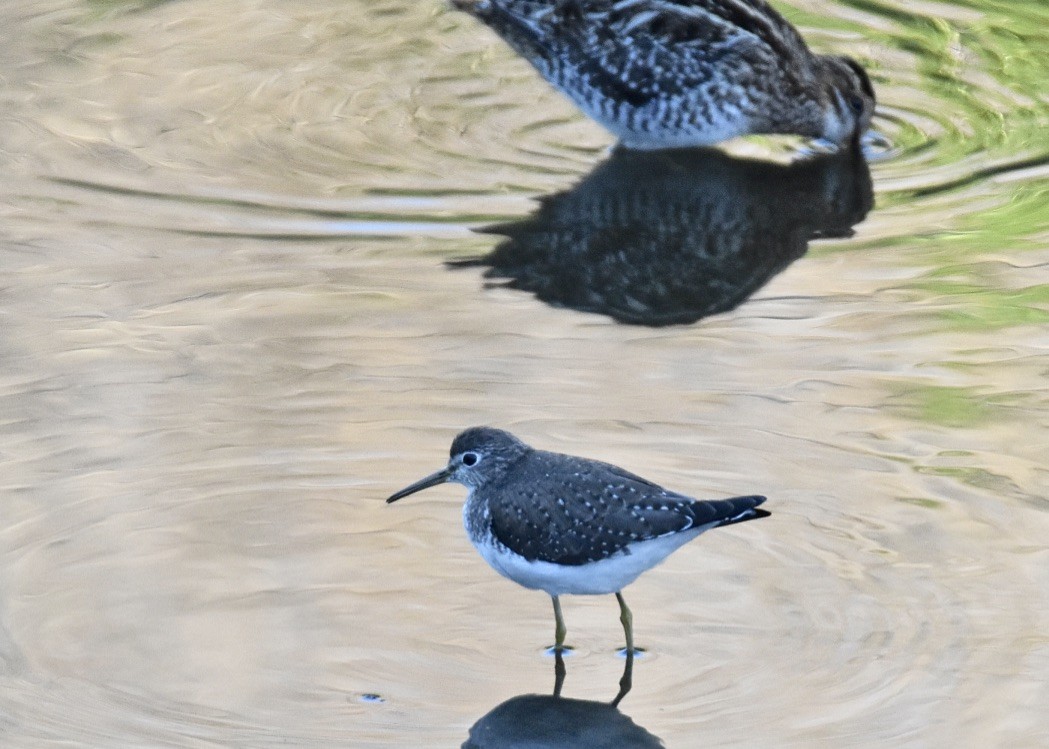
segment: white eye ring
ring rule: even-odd
[[[467,452],[462,455],[461,461],[463,465],[470,467],[476,465],[480,461],[480,457],[477,453],[473,452]]]

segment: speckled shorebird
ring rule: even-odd
[[[537,69],[539,73],[630,148],[645,149],[702,146],[750,133],[796,134],[840,145],[857,139],[870,125],[876,99],[869,77],[859,63],[849,57],[812,54],[797,30],[763,0],[451,0],[454,6],[482,20]]]
[[[462,514],[469,538],[487,562],[500,574],[527,588],[543,590],[552,597],[555,619],[555,650],[562,651],[566,632],[559,599],[562,594],[615,594],[619,603],[628,656],[634,653],[631,613],[620,591],[642,573],[663,561],[668,555],[706,530],[770,515],[756,507],[766,500],[758,495],[719,500],[698,500],[670,491],[612,464],[534,449],[507,432],[489,427],[474,427],[461,432],[452,443],[447,466],[388,497],[390,503],[424,489],[450,481],[465,485],[469,490]]]

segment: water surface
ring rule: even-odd
[[[15,0],[1,6],[0,231],[0,733],[6,747],[455,747],[544,716],[668,746],[1049,746],[1049,522],[1047,454],[1049,346],[1049,12],[1043,2],[797,2],[780,6],[819,50],[852,53],[871,68],[880,99],[877,126],[888,142],[865,164],[835,159],[788,165],[800,144],[766,139],[730,144],[723,155],[625,156],[479,24],[434,2],[229,0],[162,2]],[[561,705],[521,695],[551,693],[550,600],[499,579],[473,551],[460,528],[461,488],[450,486],[386,507],[384,496],[443,464],[452,435],[480,422],[510,429],[535,445],[611,461],[695,496],[767,493],[772,518],[707,534],[627,590],[644,656],[635,665],[633,689],[613,716],[600,703],[613,697],[623,664],[614,598],[566,599],[571,656]]]

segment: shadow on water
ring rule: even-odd
[[[633,659],[628,656],[618,695],[611,703],[567,698],[559,696],[566,675],[561,653],[556,653],[554,694],[550,695],[520,695],[503,702],[481,718],[471,727],[467,741],[462,745],[462,749],[493,749],[517,747],[572,749],[644,749],[664,746],[661,740],[636,724],[616,707],[630,687]]]
[[[506,280],[506,286],[530,292],[551,305],[604,314],[622,323],[656,326],[684,324],[735,308],[805,252],[811,239],[851,236],[853,226],[865,218],[874,200],[868,164],[859,152],[820,156],[785,165],[734,157],[716,150],[699,149],[655,152],[617,151],[572,189],[542,198],[540,208],[528,219],[485,227],[479,231],[507,237],[486,256],[450,262],[451,267],[487,266],[486,278]]]

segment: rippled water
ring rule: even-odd
[[[1049,8],[1043,1],[800,2],[781,6],[818,49],[857,55],[874,73],[884,145],[867,164],[834,157],[788,165],[794,144],[765,138],[729,145],[729,154],[611,155],[608,140],[480,25],[434,0],[230,0],[155,2],[9,0],[1,5],[0,228],[0,742],[6,747],[369,747],[510,745],[514,737],[596,731],[614,746],[1049,746],[1049,447],[1049,89]],[[442,464],[453,433],[476,422],[508,427],[535,445],[616,462],[682,491],[705,496],[765,492],[772,518],[705,535],[626,591],[643,656],[619,712],[609,708],[623,664],[614,598],[565,600],[572,654],[562,701],[547,698],[553,685],[549,599],[497,578],[470,547],[459,524],[460,487],[445,487],[387,508],[384,496]]]

